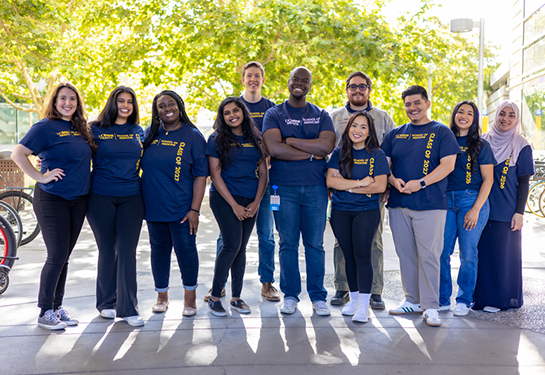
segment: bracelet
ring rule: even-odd
[[[352,189],[348,189],[348,192],[351,193],[353,192]]]
[[[360,180],[356,180],[357,184],[357,188],[358,188],[362,187],[360,185]]]
[[[192,208],[190,208],[190,211],[194,211],[195,212],[199,215],[200,215],[200,211],[196,210]]]

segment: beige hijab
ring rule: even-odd
[[[497,163],[501,163],[511,157],[509,165],[512,166],[516,165],[516,164],[520,151],[530,143],[521,135],[520,110],[516,103],[509,101],[505,101],[496,109],[496,118],[489,131],[483,135],[483,138],[487,140],[490,144]],[[512,108],[516,116],[516,122],[514,127],[507,131],[500,130],[498,123],[498,118],[501,111],[507,107]]]

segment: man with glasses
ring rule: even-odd
[[[331,115],[335,128],[336,134],[336,147],[340,145],[341,137],[350,115],[358,111],[367,111],[374,120],[378,141],[382,144],[385,134],[395,127],[395,125],[390,115],[385,111],[373,106],[369,99],[372,88],[372,81],[368,75],[360,71],[356,71],[349,76],[346,82],[346,92],[348,100],[345,106],[332,112]],[[385,305],[381,297],[383,289],[383,245],[382,238],[383,224],[381,219],[374,241],[372,251],[373,281],[370,303],[372,309],[385,309]],[[336,292],[330,303],[334,305],[342,306],[349,301],[349,289],[346,276],[344,256],[337,241],[335,241],[334,252],[335,280],[334,280]],[[385,204],[380,200],[380,210],[382,219],[384,218]]]
[[[267,111],[263,121],[263,141],[271,157],[270,184],[273,189],[275,202],[279,203],[278,210],[274,211],[275,224],[280,237],[279,246],[280,272],[280,288],[284,295],[284,305],[280,311],[285,314],[295,314],[301,290],[301,281],[298,252],[300,238],[302,235],[305,251],[307,290],[316,314],[324,316],[331,315],[326,303],[327,292],[323,285],[325,273],[325,252],[323,246],[323,237],[326,224],[327,194],[324,171],[326,166],[325,156],[332,152],[335,144],[335,134],[332,120],[326,111],[306,101],[312,82],[311,72],[306,67],[298,67],[291,72],[288,83],[289,99]]]

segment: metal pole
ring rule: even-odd
[[[479,24],[480,33],[479,54],[478,80],[478,101],[477,105],[481,115],[486,108],[486,105],[483,105],[483,95],[484,77],[483,79],[484,73],[484,33],[485,19],[481,17]],[[482,123],[482,116],[479,116],[480,123]]]

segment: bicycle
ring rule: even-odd
[[[19,247],[21,243],[23,234],[23,224],[21,219],[19,215],[15,209],[11,206],[5,202],[0,200],[0,215],[5,218],[15,234],[17,247]]]
[[[527,207],[529,211],[539,217],[545,218],[545,194],[544,196],[545,188],[545,161],[537,160],[535,162],[535,173],[532,177],[533,183],[530,187],[528,196],[527,201]]]
[[[9,222],[4,217],[0,215],[0,294],[4,293],[9,285],[9,273],[14,263],[18,259],[16,256],[17,248],[15,235]]]
[[[33,188],[12,187],[5,186],[6,191],[0,194],[0,201],[3,201],[7,203],[15,209],[19,215],[23,223],[22,236],[20,243],[20,246],[28,244],[35,239],[40,232],[41,229],[37,220],[33,207],[33,197],[32,199]],[[31,194],[27,194],[22,190],[29,190]]]

